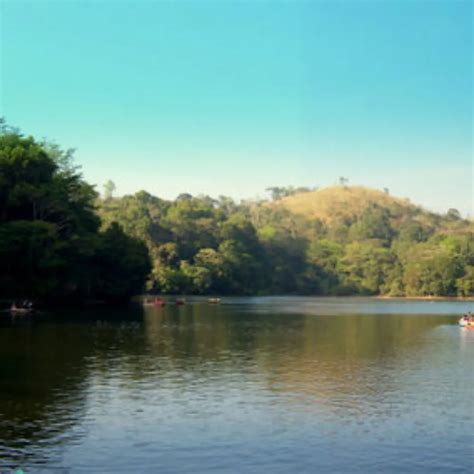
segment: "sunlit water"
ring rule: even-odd
[[[183,307],[153,308],[40,315],[30,319],[2,315],[0,325],[0,469],[20,467],[27,473],[55,472],[254,473],[393,473],[471,473],[474,469],[474,332],[456,326],[460,313],[473,308],[464,302],[377,301],[365,299],[245,298],[224,300],[218,307],[200,301]]]

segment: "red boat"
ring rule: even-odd
[[[155,306],[159,306],[161,307],[166,305],[166,301],[161,298],[155,298],[153,303]]]
[[[166,305],[166,301],[159,297],[157,297],[152,300],[148,299],[146,299],[143,303],[144,306],[155,306],[162,307]]]

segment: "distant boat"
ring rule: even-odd
[[[31,301],[27,301],[26,303],[22,304],[12,303],[12,304],[9,309],[10,314],[15,314],[22,315],[31,314],[34,310],[33,305]]]
[[[21,314],[23,315],[30,314],[35,310],[28,308],[10,308],[10,310],[9,310],[11,314]]]
[[[183,298],[176,298],[175,303],[177,305],[184,305],[186,304],[186,300]]]
[[[469,329],[474,329],[474,319],[471,318],[473,317],[469,314],[470,315],[466,315],[460,318],[458,322],[459,326]]]
[[[219,298],[209,298],[208,301],[209,304],[219,304],[221,301],[221,299]]]
[[[166,305],[166,301],[159,297],[157,298],[155,298],[152,300],[147,299],[142,302],[143,306],[156,306],[161,307]]]

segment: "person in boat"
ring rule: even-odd
[[[24,309],[32,309],[33,305],[32,301],[28,300],[24,300],[21,305],[21,308]]]
[[[159,306],[163,306],[165,305],[165,301],[160,297],[155,297],[154,302],[155,305]]]

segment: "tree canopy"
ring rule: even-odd
[[[144,191],[134,195],[99,201],[99,213],[104,223],[117,221],[133,236],[146,242],[152,258],[153,269],[148,284],[150,291],[169,292],[240,294],[391,295],[395,296],[472,295],[472,270],[473,262],[472,223],[461,218],[453,219],[453,214],[440,216],[408,204],[404,207],[397,202],[390,206],[386,192],[382,202],[370,202],[356,213],[338,216],[327,222],[295,213],[266,201],[237,203],[229,198],[214,200],[207,196],[182,195],[173,201],[157,199]]]
[[[99,232],[101,222],[95,210],[97,195],[92,186],[83,180],[77,168],[72,165],[72,150],[63,151],[58,146],[37,142],[31,137],[24,137],[19,131],[3,126],[0,136],[0,295],[6,297],[26,296],[36,298],[63,300],[90,298],[123,299],[140,290],[149,271],[148,250],[142,242],[129,236],[116,225]],[[110,261],[115,251],[116,258],[113,266]],[[119,290],[116,284],[123,279]]]
[[[0,297],[25,296],[48,299],[94,298],[124,300],[144,289],[159,293],[224,294],[277,294],[430,296],[472,296],[474,291],[474,263],[473,222],[463,219],[454,208],[440,216],[380,191],[348,186],[346,180],[333,193],[302,188],[270,188],[272,200],[236,202],[228,197],[193,196],[185,192],[173,200],[160,199],[144,191],[121,197],[114,197],[115,184],[108,180],[103,198],[83,178],[73,160],[73,150],[25,136],[1,122],[0,128]]]

